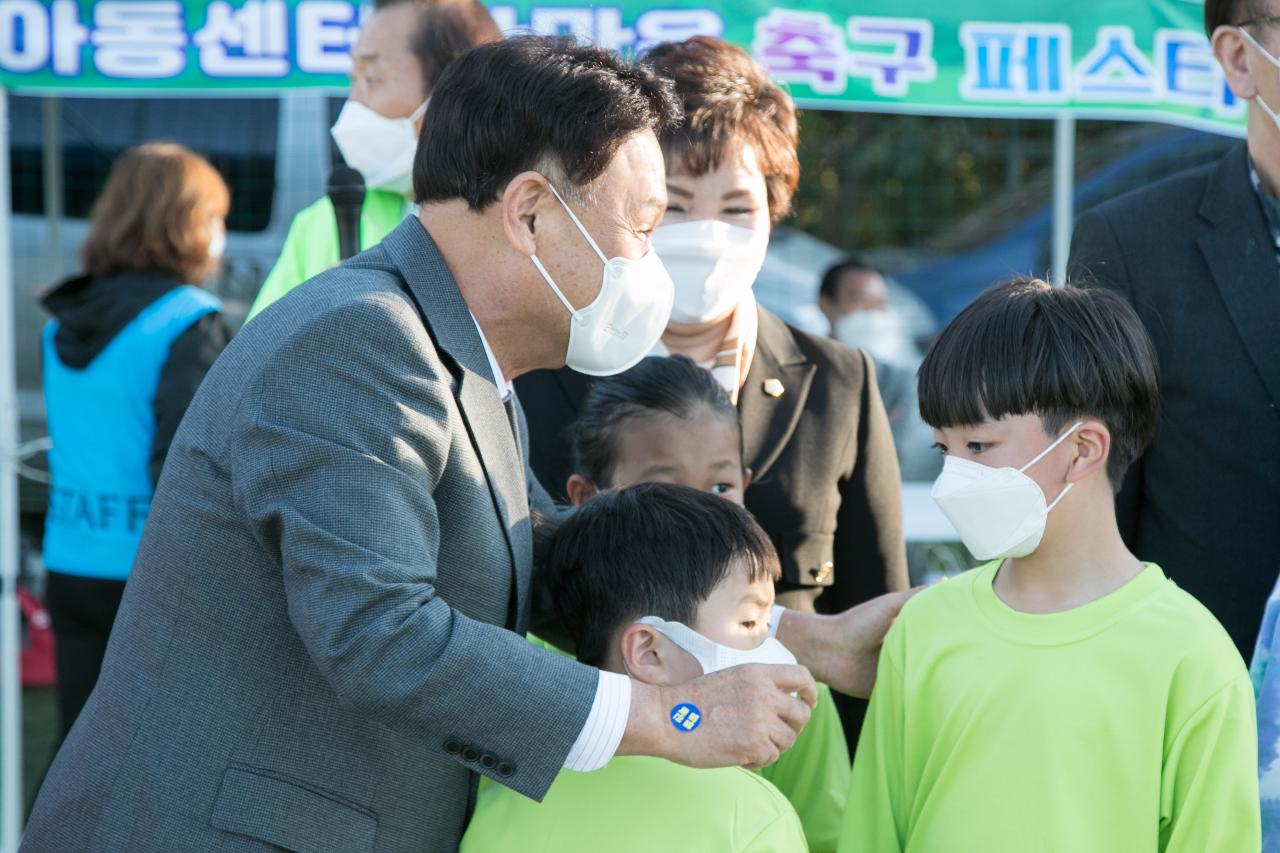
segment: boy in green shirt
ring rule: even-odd
[[[741,428],[736,407],[712,373],[683,356],[648,357],[627,372],[596,382],[572,431],[575,471],[565,486],[573,506],[581,506],[600,490],[623,488],[643,482],[665,482],[700,489],[742,506],[752,474],[743,464]],[[757,770],[786,796],[798,814],[812,853],[833,853],[838,842],[850,778],[849,754],[843,728],[829,686],[818,684],[818,700],[809,721],[792,746],[775,763]]]
[[[597,496],[561,525],[548,546],[545,571],[556,608],[573,638],[579,660],[650,684],[676,686],[715,670],[746,663],[794,663],[794,659],[768,632],[774,582],[781,568],[769,539],[744,509],[706,493],[680,486],[651,483]],[[461,848],[464,853],[495,851],[639,851],[694,850],[704,853],[788,853],[808,850],[798,817],[786,798],[770,782],[742,768],[695,769],[648,757],[620,756],[594,773],[561,772],[541,804],[498,785],[483,786]],[[695,706],[677,701],[671,709],[671,723],[683,737],[696,738],[702,712]]]
[[[975,557],[987,564],[916,595],[886,637],[867,721],[857,752],[840,850],[853,852],[942,851],[1093,853],[1163,851],[1251,853],[1261,846],[1254,713],[1248,674],[1232,642],[1210,613],[1151,564],[1143,564],[1127,550],[1116,525],[1113,491],[1151,437],[1158,417],[1157,371],[1153,349],[1136,315],[1122,299],[1102,290],[1062,289],[1025,279],[995,288],[976,300],[943,331],[919,371],[921,411],[946,459],[932,495]]]

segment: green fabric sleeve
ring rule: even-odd
[[[900,631],[891,630],[880,658],[877,677],[856,753],[839,849],[843,853],[885,853],[904,850],[907,828],[907,807],[904,772],[905,750],[903,686],[905,678],[890,656],[890,645]]]
[[[846,738],[829,686],[818,684],[818,702],[809,722],[799,735],[794,745],[773,764],[757,771],[785,795],[797,813],[812,853],[831,853],[836,850],[851,777]]]
[[[800,821],[794,810],[789,809],[781,813],[740,849],[742,853],[802,853],[809,849],[806,844],[805,834]]]
[[[335,262],[337,257],[336,234],[332,205],[326,197],[299,212],[291,224],[279,257],[260,289],[246,318],[246,322],[314,274],[313,270],[328,268],[329,255]],[[327,241],[320,227],[325,221],[333,235]],[[308,263],[309,252],[314,261]]]
[[[1202,853],[1206,851],[1259,851],[1261,844],[1261,824],[1257,774],[1256,720],[1252,688],[1246,674],[1234,679],[1197,710],[1174,736],[1168,749],[1162,774],[1160,850],[1164,853]]]

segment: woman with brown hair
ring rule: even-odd
[[[223,179],[206,160],[177,144],[149,143],[129,150],[116,161],[91,215],[91,231],[80,252],[86,272],[59,285],[42,299],[53,318],[44,331],[42,358],[44,391],[52,446],[49,457],[52,480],[44,537],[44,559],[48,573],[47,599],[57,643],[58,699],[64,737],[93,689],[162,465],[178,426],[200,382],[231,337],[218,300],[197,286],[215,271],[225,246],[229,193]]]
[[[774,542],[782,562],[783,578],[776,585],[778,603],[790,608],[835,613],[908,584],[901,521],[900,478],[890,427],[876,384],[873,363],[864,353],[795,329],[758,305],[751,289],[764,261],[772,226],[787,216],[799,176],[797,115],[793,102],[746,52],[716,37],[695,37],[682,42],[658,44],[644,61],[672,82],[685,110],[685,123],[659,138],[666,156],[668,209],[652,240],[676,287],[672,315],[656,354],[684,355],[710,371],[736,404],[742,431],[743,461],[751,471],[744,502]],[[591,379],[567,369],[530,373],[515,382],[529,425],[532,468],[552,495],[562,496],[572,468],[567,428],[579,417]],[[839,827],[823,813],[839,813],[845,790],[837,773],[819,781],[799,773],[793,781],[803,782],[811,808],[797,800],[787,779],[773,779],[796,803],[813,849],[832,847]],[[855,744],[866,703],[837,696],[848,744]],[[827,717],[823,702],[810,725]],[[847,779],[847,754],[839,763]],[[830,740],[815,751],[830,753]]]

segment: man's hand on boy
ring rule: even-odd
[[[779,625],[777,637],[819,680],[837,691],[861,698],[869,697],[874,684],[879,654],[885,635],[906,602],[918,588],[884,595],[834,615],[822,615],[786,610]]]
[[[751,664],[729,668],[679,685],[651,685],[633,680],[632,701],[626,732],[616,754],[656,755],[690,767],[744,766],[752,769],[770,764],[791,746],[807,722],[817,699],[816,685],[809,671],[801,666]],[[671,716],[682,706],[693,706],[699,715],[697,725],[688,731],[679,727]]]

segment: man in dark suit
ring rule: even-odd
[[[555,39],[525,38],[480,48],[454,63],[435,90],[414,168],[420,210],[379,245],[274,304],[233,340],[200,389],[173,443],[96,690],[49,772],[23,841],[29,851],[317,851],[453,851],[466,822],[480,775],[539,799],[561,769],[592,771],[615,754],[651,754],[697,766],[766,764],[792,743],[815,698],[814,681],[802,667],[743,666],[674,688],[646,685],[550,654],[524,641],[533,589],[530,500],[550,512],[523,459],[528,437],[508,380],[526,370],[588,359],[601,373],[625,367],[612,339],[643,350],[666,321],[660,266],[649,259],[649,234],[665,208],[662,155],[654,131],[677,119],[678,111],[657,78],[605,51]],[[836,617],[785,615],[778,634],[818,676],[847,690],[868,690],[880,641],[900,597]],[[577,325],[606,333],[583,344],[564,305],[593,306],[604,290],[629,312],[573,310]],[[685,702],[704,711],[697,733],[680,733],[667,717]]]
[[[1077,223],[1071,256],[1072,276],[1077,283],[1095,283],[1121,293],[1133,303],[1152,337],[1159,356],[1163,410],[1156,438],[1127,476],[1118,497],[1119,521],[1127,542],[1137,555],[1161,565],[1171,578],[1205,604],[1224,625],[1247,660],[1251,654],[1267,597],[1280,571],[1280,204],[1280,128],[1274,114],[1280,107],[1280,73],[1270,57],[1280,56],[1280,4],[1273,0],[1209,0],[1205,5],[1206,28],[1232,91],[1249,104],[1247,141],[1216,163],[1179,175],[1084,212]]]

